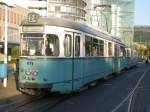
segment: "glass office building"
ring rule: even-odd
[[[119,0],[118,3],[119,9],[120,7],[118,14],[118,20],[117,33],[118,31],[117,36],[122,38],[121,39],[121,40],[128,45],[131,46],[133,45],[134,29],[134,0]]]
[[[110,33],[112,22],[111,16],[112,18],[111,11],[111,0],[87,0],[87,12],[86,19],[87,17],[87,22],[95,26],[104,31],[106,31]]]
[[[112,35],[116,36],[122,40],[125,43],[130,46],[132,46],[133,41],[134,29],[133,31],[134,23],[134,0],[87,0],[87,10],[86,8],[87,13],[86,17],[88,22],[89,23],[97,27],[102,30],[112,34]]]

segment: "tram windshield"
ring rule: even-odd
[[[42,35],[43,34],[24,34],[21,42],[22,54],[24,56],[40,56],[44,55],[43,49],[44,47],[44,39]]]
[[[59,56],[59,39],[57,35],[53,34],[47,34],[45,40],[42,34],[23,34],[23,37],[21,41],[21,49],[22,49],[21,53],[23,53],[20,55],[25,56]]]

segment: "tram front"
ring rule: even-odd
[[[43,91],[55,92],[59,92],[63,93],[72,91],[73,90],[72,81],[73,75],[72,77],[73,71],[73,61],[71,53],[71,37],[66,37],[68,36],[64,33],[64,29],[57,26],[56,27],[54,23],[49,24],[49,22],[53,22],[48,18],[41,18],[36,21],[36,20],[32,22],[32,23],[28,21],[33,19],[29,19],[24,22],[21,27],[21,54],[19,62],[19,69],[18,84],[18,88],[21,92],[26,93],[30,95],[35,95],[43,93]],[[66,57],[67,53],[70,53],[69,57]],[[36,14],[35,16],[32,17],[36,17]]]
[[[51,88],[51,84],[48,82],[47,69],[48,63],[47,65],[48,60],[47,55],[51,56],[54,49],[54,47],[52,50],[52,46],[55,36],[50,39],[45,38],[48,36],[45,34],[44,33],[44,26],[43,24],[42,26],[40,22],[38,22],[38,15],[34,13],[33,14],[31,13],[28,18],[28,19],[23,22],[21,26],[21,43],[20,41],[21,49],[21,53],[19,63],[19,69],[18,84],[17,86],[19,91],[30,95],[34,95],[41,94],[41,90],[42,91],[48,88],[49,89]],[[49,46],[50,44],[51,42],[51,46]]]

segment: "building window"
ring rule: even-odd
[[[10,10],[8,15],[9,17],[9,21],[7,22],[11,23],[11,12]]]
[[[2,18],[2,8],[0,8],[0,21]]]
[[[16,13],[14,13],[14,24],[16,24]]]
[[[61,6],[61,12],[66,12],[67,10],[66,11],[66,6]]]
[[[13,23],[13,12],[11,12],[11,23]]]
[[[9,14],[10,16],[10,11],[8,11],[8,21],[7,19],[8,23],[10,19]]]
[[[71,35],[67,34],[65,34],[64,45],[64,53],[66,57],[70,57],[72,52],[71,45],[72,45],[71,42],[72,44],[72,39]]]
[[[55,6],[55,12],[60,12],[60,6]]]

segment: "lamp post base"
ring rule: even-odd
[[[7,78],[4,78],[3,81],[3,86],[6,87],[7,87]]]

